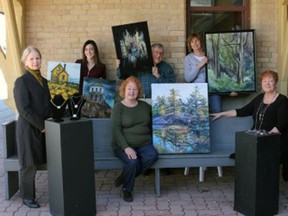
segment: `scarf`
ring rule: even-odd
[[[41,72],[40,74],[40,70],[35,70],[27,69],[28,71],[29,72],[36,78],[39,83],[43,86]]]

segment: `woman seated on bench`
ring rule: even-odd
[[[133,190],[135,182],[135,178],[139,175],[142,174],[151,167],[153,163],[157,161],[158,157],[158,153],[152,143],[152,130],[151,107],[150,105],[143,101],[137,100],[142,96],[143,92],[141,83],[135,76],[131,76],[122,82],[119,91],[119,93],[123,100],[114,106],[111,117],[112,123],[112,146],[115,156],[119,158],[124,164],[121,175],[116,178],[114,185],[118,187],[123,184],[123,199],[128,202],[133,202]]]

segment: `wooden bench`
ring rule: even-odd
[[[210,133],[211,153],[205,154],[177,154],[159,155],[159,160],[152,166],[155,170],[155,186],[156,194],[160,197],[160,172],[161,168],[165,168],[204,167],[211,167],[234,166],[236,162],[228,156],[235,151],[235,132],[251,129],[252,121],[252,117],[234,117],[232,118],[222,118],[215,121],[210,121]],[[95,170],[116,169],[121,169],[123,165],[121,161],[117,158],[114,155],[111,148],[111,119],[91,119],[93,124],[94,163]],[[16,193],[19,187],[18,176],[19,165],[17,156],[15,136],[15,131],[16,121],[3,124],[4,134],[4,168],[5,176],[6,198],[9,199]]]

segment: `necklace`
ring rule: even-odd
[[[80,96],[74,97],[76,96],[72,96],[70,101],[71,101],[72,104],[75,109],[77,109],[79,107],[83,100],[84,99]],[[79,98],[81,99],[77,102],[74,101],[74,99],[78,99]]]
[[[265,114],[267,110],[270,105],[271,104],[275,101],[278,95],[278,92],[273,99],[269,104],[264,104],[264,96],[266,95],[263,95],[263,98],[257,110],[255,118],[255,123],[254,130],[258,130],[262,130],[261,129],[263,122]],[[259,125],[258,129],[257,128],[257,127],[258,123]]]
[[[72,118],[76,118],[78,115],[82,107],[83,99],[84,98],[80,96],[79,97],[71,97],[70,104],[71,106]],[[78,98],[80,97],[80,99],[77,103],[75,103],[74,98]],[[74,109],[76,109],[76,112],[74,112]]]
[[[66,100],[64,100],[64,101],[61,105],[57,105],[53,102],[52,98],[50,101],[52,105],[58,109],[61,109],[62,107],[66,102]]]

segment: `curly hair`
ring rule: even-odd
[[[272,77],[277,84],[278,82],[278,78],[279,80],[278,74],[277,72],[270,70],[266,70],[260,73],[260,82],[262,82],[263,78],[266,77]]]
[[[186,41],[188,50],[189,52],[193,52],[193,49],[191,47],[191,41],[195,38],[196,38],[200,41],[201,47],[203,50],[204,48],[203,43],[203,39],[201,35],[197,33],[194,33],[192,34],[188,37]]]
[[[125,90],[128,83],[131,82],[135,83],[138,89],[138,92],[137,99],[142,97],[143,95],[143,88],[140,80],[138,79],[134,76],[131,76],[129,77],[122,82],[119,89],[119,94],[123,99],[125,96]]]

